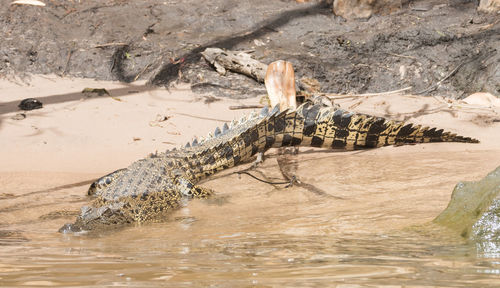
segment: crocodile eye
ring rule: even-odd
[[[108,186],[111,182],[111,179],[110,178],[106,178],[105,182]]]

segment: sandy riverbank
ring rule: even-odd
[[[123,167],[135,160],[155,151],[162,151],[184,144],[195,136],[205,136],[217,126],[232,119],[245,112],[228,110],[228,105],[238,105],[244,102],[234,100],[217,101],[209,104],[204,103],[206,98],[193,93],[185,86],[169,89],[144,86],[144,81],[134,85],[115,82],[106,82],[87,79],[64,79],[54,76],[33,76],[28,85],[4,81],[0,82],[2,89],[2,96],[0,104],[0,135],[1,157],[0,171],[16,171],[93,172],[101,173]],[[26,112],[26,119],[13,121],[12,116],[22,112],[16,107],[22,99],[33,97],[43,102],[45,108]],[[81,93],[84,88],[105,88],[112,96]],[[169,118],[164,121],[156,121],[163,117]],[[247,104],[255,99],[243,101]]]
[[[175,211],[165,222],[136,225],[94,237],[61,234],[56,232],[63,224],[74,220],[81,206],[88,205],[86,192],[91,181],[107,172],[123,167],[155,150],[160,151],[185,142],[195,135],[205,135],[215,127],[243,112],[228,110],[229,105],[259,103],[255,98],[242,102],[226,99],[208,104],[184,87],[168,90],[92,80],[34,76],[28,86],[2,80],[0,110],[0,260],[0,283],[13,286],[25,285],[36,286],[133,285],[137,286],[196,283],[241,283],[241,277],[265,283],[286,283],[291,280],[320,279],[330,281],[364,281],[368,283],[421,283],[413,275],[447,286],[452,283],[462,286],[474,279],[483,287],[497,276],[488,274],[496,259],[477,259],[471,247],[465,247],[459,237],[442,234],[436,238],[413,232],[406,227],[428,223],[446,207],[455,184],[461,180],[478,180],[500,164],[500,126],[497,108],[477,107],[430,97],[384,96],[345,98],[337,100],[344,108],[443,128],[482,140],[480,144],[437,143],[341,153],[324,152],[308,148],[301,148],[297,176],[309,186],[283,189],[283,185],[273,186],[226,170],[201,185],[216,190],[216,198],[206,201],[191,201],[185,208]],[[34,96],[44,102],[44,108],[28,112],[24,120],[14,120],[19,100]],[[269,151],[267,161],[252,173],[274,179],[281,179],[274,151]],[[112,96],[85,96],[80,92],[86,87],[107,89]],[[167,121],[155,122],[158,114],[169,117]]]
[[[79,206],[86,201],[85,194],[89,182],[104,174],[126,166],[152,152],[165,150],[185,143],[195,136],[205,135],[224,122],[239,116],[246,111],[228,109],[229,105],[258,104],[259,98],[240,100],[223,99],[206,104],[206,97],[195,94],[183,86],[170,89],[147,87],[141,83],[132,85],[113,82],[102,82],[86,79],[63,79],[53,76],[33,76],[28,84],[2,80],[2,101],[0,105],[0,184],[2,188],[2,206],[4,225],[27,223],[51,211],[70,210],[77,211]],[[306,180],[331,194],[347,198],[358,180],[366,184],[368,190],[375,185],[404,194],[406,179],[418,179],[433,178],[431,185],[440,191],[424,190],[415,196],[424,204],[425,219],[432,219],[445,205],[456,181],[479,179],[500,164],[500,128],[498,108],[479,107],[435,97],[388,95],[383,96],[343,98],[337,101],[343,108],[445,129],[482,140],[480,144],[440,143],[399,147],[388,147],[369,151],[327,154],[303,147],[302,162],[299,171]],[[274,189],[248,179],[236,180],[231,177],[207,182],[221,194],[242,193],[254,186],[265,190]],[[26,112],[26,119],[20,120],[11,119],[20,112],[16,106],[23,98],[35,97],[44,103],[44,108]],[[106,88],[112,96],[82,94],[83,88]],[[265,173],[279,175],[275,160],[271,158],[263,168]],[[364,181],[355,175],[366,175],[374,172],[373,183]],[[32,209],[25,205],[33,201],[44,209]],[[365,196],[367,200],[387,199],[374,194]],[[430,195],[440,195],[438,203],[428,202]],[[417,221],[408,215],[408,221],[400,222],[401,226]],[[426,165],[437,159],[442,159],[440,164]],[[386,172],[376,177],[377,167]],[[385,170],[385,164],[393,162],[392,168]],[[167,116],[166,121],[156,121]],[[404,169],[414,172],[401,173]],[[234,180],[240,184],[234,188]],[[335,171],[332,175],[326,171]]]

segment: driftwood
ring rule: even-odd
[[[270,63],[268,67],[265,79],[265,84],[269,99],[272,107],[279,104],[281,110],[292,109],[297,109],[296,98],[295,78],[292,63],[281,60]]]
[[[207,48],[205,51],[201,52],[202,56],[211,64],[215,67],[216,71],[220,74],[225,75],[228,70],[246,75],[255,79],[260,82],[264,82],[268,65],[260,62],[252,58],[249,54],[244,52],[224,50],[219,48]]]
[[[268,69],[268,65],[252,58],[250,54],[240,51],[231,51],[218,48],[207,48],[205,51],[201,52],[202,56],[211,64],[215,67],[216,71],[221,75],[225,75],[228,70],[245,75],[254,79],[261,83],[265,82],[266,73]],[[296,86],[307,93],[315,93],[320,92],[318,80],[307,78],[303,78],[296,81]],[[287,89],[294,89],[294,87],[287,87]]]

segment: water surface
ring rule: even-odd
[[[179,287],[191,286],[240,287],[256,286],[335,287],[437,287],[498,287],[500,283],[500,258],[498,253],[484,253],[473,244],[428,223],[446,207],[454,185],[460,180],[478,180],[495,168],[500,158],[487,151],[434,151],[431,145],[389,148],[359,153],[326,153],[308,149],[301,150],[297,175],[307,186],[286,188],[259,182],[245,175],[235,175],[233,170],[220,174],[203,184],[217,191],[217,197],[207,201],[194,200],[162,222],[131,226],[101,234],[65,235],[56,232],[62,224],[72,221],[79,208],[89,200],[84,197],[89,181],[100,174],[40,173],[0,173],[0,182],[4,187],[0,193],[0,286],[63,286],[100,287],[104,286]],[[281,176],[273,155],[252,174],[271,180],[278,180]]]

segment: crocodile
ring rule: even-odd
[[[162,153],[155,153],[133,163],[128,167],[106,175],[92,183],[87,193],[94,197],[89,206],[83,206],[75,222],[63,225],[59,231],[65,233],[105,229],[129,223],[140,223],[150,221],[160,221],[172,210],[182,206],[189,198],[207,198],[214,192],[196,184],[217,172],[252,160],[257,153],[262,153],[271,148],[294,146],[302,146],[349,150],[376,148],[381,146],[434,142],[455,142],[478,143],[476,139],[461,136],[435,128],[426,127],[364,114],[350,112],[318,100],[309,100],[295,109],[280,110],[278,105],[272,109],[265,107],[258,113],[254,112],[229,125],[225,123],[222,128],[216,128],[212,136],[200,140],[196,139],[180,149],[175,148]]]

